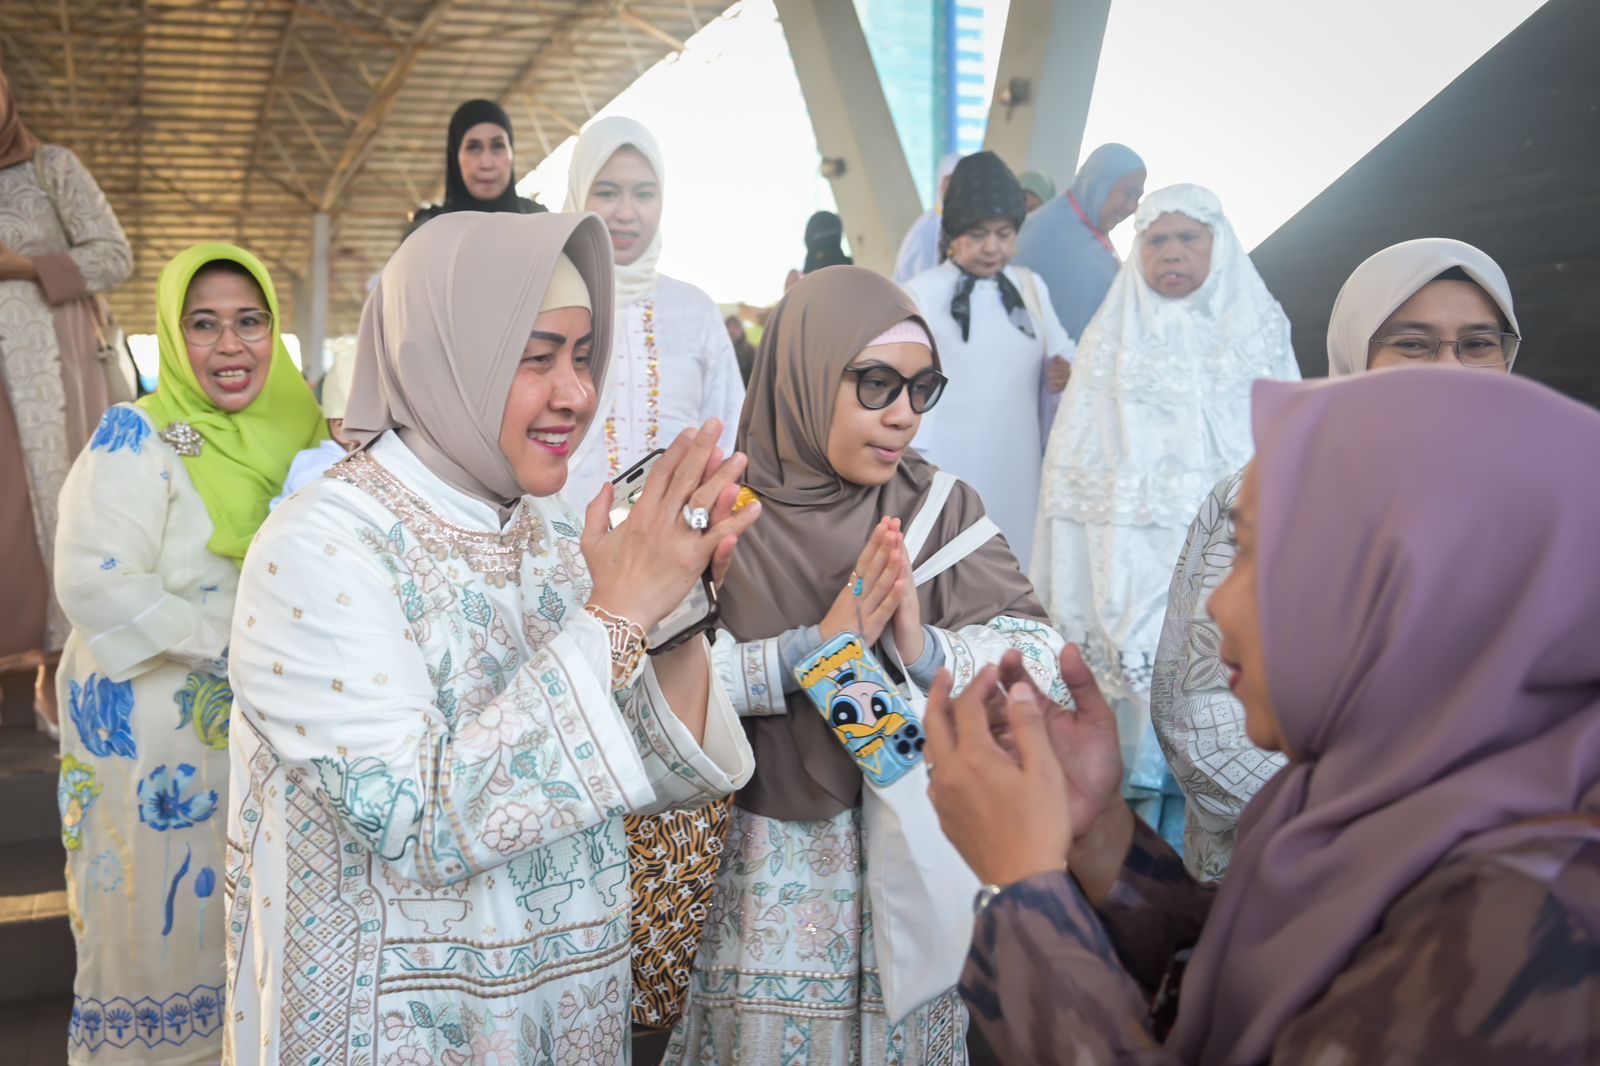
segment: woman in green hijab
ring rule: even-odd
[[[239,565],[296,453],[326,434],[317,404],[282,344],[276,295],[267,271],[253,255],[232,245],[212,243],[189,248],[165,267],[158,286],[159,389],[136,405],[112,406],[70,471],[61,495],[54,584],[72,628],[57,678],[63,722],[59,800],[78,964],[68,1052],[71,1063],[178,1063],[221,1056],[224,922],[220,883],[224,855],[230,707],[227,655]]]

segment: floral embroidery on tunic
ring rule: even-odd
[[[174,700],[180,708],[179,730],[192,723],[196,735],[207,748],[219,751],[227,749],[230,716],[233,699],[232,689],[225,678],[206,673],[191,672],[183,689],[174,694]]]
[[[115,452],[125,447],[135,454],[140,454],[143,442],[150,434],[150,425],[131,407],[113,406],[106,411],[90,441],[90,449]]]
[[[446,521],[427,502],[404,485],[372,457],[360,452],[333,466],[325,476],[344,481],[364,491],[400,519],[400,524],[437,560],[459,559],[494,587],[520,583],[524,556],[544,554],[545,525],[525,502],[513,528],[500,532],[469,529]]]
[[[137,746],[130,722],[134,701],[132,682],[117,682],[92,673],[82,684],[74,680],[69,683],[69,712],[83,744],[90,753],[99,757],[115,755],[132,759],[137,757]]]
[[[104,788],[95,781],[95,768],[66,753],[62,759],[57,795],[61,821],[63,844],[67,850],[79,850],[82,846],[82,821]]]

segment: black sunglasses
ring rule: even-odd
[[[908,384],[911,409],[918,414],[926,413],[939,401],[948,380],[941,372],[930,368],[908,378],[885,364],[870,364],[863,366],[848,366],[844,371],[855,376],[857,399],[867,410],[880,410],[894,403]]]

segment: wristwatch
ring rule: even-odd
[[[986,884],[981,887],[976,894],[973,904],[973,912],[975,917],[980,916],[1003,890],[1002,886],[991,884]]]

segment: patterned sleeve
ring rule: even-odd
[[[215,596],[212,610],[168,591],[158,566],[173,488],[166,462],[177,458],[158,439],[153,425],[132,405],[117,405],[107,410],[88,445],[75,462],[62,488],[56,551],[55,588],[65,614],[107,676],[116,681],[126,681],[157,667],[165,657],[216,673],[227,672],[220,661],[227,646],[230,621],[225,598]]]
[[[960,694],[982,667],[998,662],[1010,650],[1020,650],[1026,668],[1036,683],[1051,699],[1064,704],[1069,702],[1068,693],[1059,676],[1058,658],[1065,645],[1064,639],[1046,623],[1030,618],[1002,615],[983,625],[975,625],[952,631],[929,627],[942,644],[945,667],[951,670],[954,682],[953,693]]]
[[[1186,864],[1197,877],[1221,878],[1231,856],[1236,825],[1243,808],[1267,780],[1287,762],[1282,755],[1256,748],[1245,734],[1243,708],[1230,692],[1219,654],[1220,634],[1205,610],[1205,599],[1229,575],[1235,558],[1226,520],[1242,482],[1242,470],[1218,482],[1190,526],[1187,541],[1174,573],[1152,678],[1151,715],[1154,731],[1189,804],[1185,840]]]
[[[1280,1032],[1271,1061],[1349,1066],[1371,1063],[1591,1063],[1600,1061],[1600,1040],[1593,1020],[1600,1016],[1600,947],[1595,900],[1600,900],[1600,843],[1536,842],[1510,854],[1458,860],[1437,868],[1390,908],[1380,928],[1318,1001]]]
[[[735,642],[727,632],[720,632],[712,650],[713,662],[720,682],[739,716],[764,716],[786,713],[783,661],[779,637],[747,642]]]
[[[104,292],[125,281],[132,271],[132,251],[112,208],[92,176],[71,151],[58,145],[42,148],[41,161],[49,196],[67,231],[68,250],[63,253],[35,257],[41,285],[48,302],[55,306],[92,293]]]
[[[250,551],[242,571],[231,664],[236,728],[250,728],[309,783],[354,838],[408,879],[433,887],[455,883],[623,814],[657,804],[649,773],[612,689],[609,646],[603,625],[580,611],[526,657],[494,627],[505,625],[488,607],[407,618],[390,574],[362,534],[382,540],[384,532],[309,492],[284,503]],[[473,662],[429,664],[414,642],[416,625],[464,625],[482,631],[486,653]],[[491,672],[505,679],[499,691],[483,679]]]
[[[621,702],[622,712],[631,730],[656,800],[636,808],[629,813],[649,814],[669,809],[693,809],[740,789],[754,772],[753,753],[727,691],[710,661],[711,653],[707,647],[708,668],[712,671],[708,709],[702,738],[698,743],[672,710],[651,669],[647,667],[639,682]]]
[[[1041,874],[1005,889],[979,918],[959,990],[977,1022],[1003,1062],[1048,1064],[1081,1063],[1176,1064],[1161,1048],[1148,1022],[1152,998],[1176,953],[1196,942],[1214,896],[1213,886],[1198,884],[1187,875],[1176,855],[1155,832],[1138,823],[1129,856],[1107,903],[1097,910],[1089,904],[1069,874]]]

